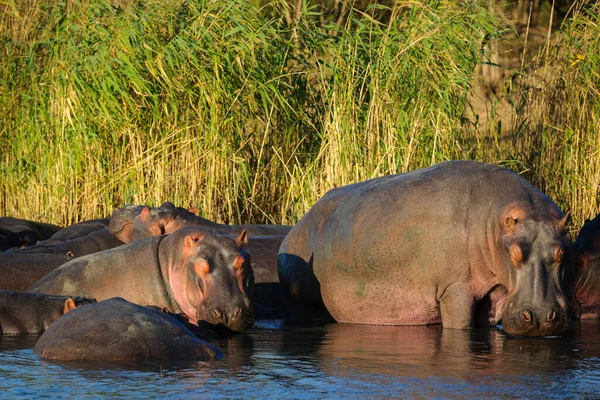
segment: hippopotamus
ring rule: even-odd
[[[95,302],[95,300],[87,298],[63,296],[54,296],[35,293],[12,292],[10,291],[0,290],[0,334],[5,335],[34,334],[41,334],[57,319],[64,314],[73,309],[82,305]]]
[[[103,228],[92,232],[85,236],[65,241],[44,241],[32,246],[7,250],[4,254],[68,254],[74,257],[79,257],[93,253],[117,247],[125,243],[109,233],[107,229]]]
[[[580,306],[580,318],[600,318],[600,214],[590,221],[586,220],[577,237],[573,245],[575,263],[574,297]]]
[[[286,237],[279,250],[278,263],[279,278],[293,307],[305,313],[324,308],[338,322],[386,325],[422,325],[442,323],[444,328],[464,329],[471,327],[477,302],[491,293],[495,294],[496,323],[501,321],[504,331],[511,335],[534,336],[561,335],[572,326],[572,308],[562,288],[561,277],[565,269],[574,269],[567,255],[572,241],[567,230],[570,219],[552,200],[516,173],[502,167],[471,161],[451,161],[407,173],[386,176],[330,190],[308,211]]]
[[[10,217],[0,217],[0,252],[10,248],[17,247],[27,246],[35,244],[39,241],[47,239],[63,228],[52,224],[31,221]]]
[[[208,232],[192,227],[185,227],[169,235],[151,237],[112,249],[74,259],[46,276],[32,286],[27,291],[40,293],[92,297],[100,301],[113,297],[121,297],[137,304],[164,307],[172,313],[186,313],[191,323],[197,324],[201,320],[216,325],[222,325],[234,331],[244,331],[254,324],[253,308],[247,295],[253,290],[254,280],[248,253],[241,247],[247,243],[247,235],[244,231],[235,239],[216,233]]]
[[[136,231],[154,232],[154,235],[167,234],[171,233],[182,227],[189,226],[201,227],[207,229],[211,229],[231,235],[236,235],[244,231],[249,235],[251,239],[255,236],[284,236],[291,230],[291,226],[272,224],[248,224],[236,225],[220,224],[198,216],[188,209],[176,207],[170,202],[166,202],[157,208],[146,206],[125,206],[124,213],[129,216],[134,215],[135,219],[127,218],[120,218],[119,221],[127,221],[128,224],[118,223],[115,227],[109,226],[109,232],[118,235],[118,231],[132,229]]]
[[[69,261],[73,260],[73,256],[66,254],[30,254],[8,253],[0,253],[0,289],[15,291],[24,291],[43,277]]]
[[[151,359],[158,360],[208,360],[223,356],[222,352],[216,347],[198,338],[176,319],[162,312],[135,304],[120,298],[113,298],[76,309],[61,317],[44,332],[35,345],[34,352],[40,358],[50,360],[130,361]]]
[[[186,221],[197,220],[191,217],[192,213],[188,210],[176,207],[171,203],[167,202],[158,207],[135,205],[129,205],[117,210],[113,214],[108,230],[125,243],[135,240],[171,233],[186,225]],[[249,242],[246,248],[251,256],[251,265],[254,274],[255,288],[251,300],[265,308],[266,314],[277,311],[268,309],[284,309],[285,297],[284,293],[279,283],[277,268],[277,253],[285,235],[249,235]],[[229,235],[238,230],[237,225],[231,230],[229,225],[218,224],[202,219],[207,223],[198,225],[191,225],[208,232],[214,231]],[[258,231],[260,227],[266,227],[267,231],[277,232],[276,226],[257,225],[254,231]],[[240,225],[246,227],[249,225]]]
[[[63,228],[54,234],[48,239],[42,241],[39,243],[48,244],[53,244],[86,236],[91,233],[108,227],[110,219],[108,218],[102,218],[100,219],[88,220],[73,224]]]

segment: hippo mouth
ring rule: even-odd
[[[207,322],[213,326],[217,330],[227,332],[242,332],[250,328],[254,325],[254,313],[252,308],[243,307],[239,307],[236,309],[228,311],[224,311],[220,308],[217,307],[210,312],[207,316],[203,317],[198,312],[198,321],[202,320]]]

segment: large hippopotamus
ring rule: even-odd
[[[181,361],[186,360],[208,360],[223,356],[222,352],[216,347],[198,338],[182,324],[174,318],[162,312],[128,302],[121,298],[114,298],[76,309],[61,317],[45,331],[36,344],[34,352],[39,358],[51,360],[131,361],[148,359]]]
[[[536,336],[560,335],[571,327],[570,305],[561,285],[562,270],[574,268],[566,255],[572,242],[566,228],[570,220],[546,195],[515,173],[505,168],[471,161],[452,161],[408,173],[387,176],[331,190],[311,208],[286,237],[281,246],[278,259],[280,280],[293,306],[300,309],[305,306],[324,307],[337,322],[389,325],[420,325],[442,323],[445,328],[468,328],[472,325],[476,303],[485,296],[494,295],[495,322],[501,322],[505,332],[513,335]]]
[[[581,318],[600,318],[600,214],[591,221],[587,220],[581,229],[573,245],[575,260],[574,296],[580,307],[580,314]]]
[[[14,247],[30,246],[35,244],[40,241],[47,239],[63,228],[59,226],[46,223],[36,222],[10,217],[0,217],[0,251],[4,251]]]
[[[248,296],[255,284],[248,254],[242,247],[248,240],[244,231],[235,239],[215,233],[210,233],[188,226],[168,235],[148,238],[109,250],[74,259],[43,278],[27,290],[31,292],[91,297],[100,301],[113,297],[121,297],[137,304],[163,307],[174,313],[185,313],[194,325],[200,320],[216,325],[223,325],[234,331],[243,331],[254,324],[254,312]]]
[[[8,253],[0,253],[0,289],[15,291],[24,291],[43,277],[69,261],[73,260],[73,256],[66,254],[30,254]]]
[[[57,319],[64,314],[73,309],[82,305],[93,303],[94,299],[76,297],[47,295],[36,293],[28,293],[0,290],[0,335],[7,335],[32,334],[41,334]]]

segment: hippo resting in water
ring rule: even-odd
[[[69,311],[79,306],[95,302],[95,300],[86,298],[63,296],[54,296],[35,293],[29,293],[15,292],[0,290],[0,334],[5,335],[32,334],[41,334],[58,318]]]
[[[188,227],[166,236],[151,237],[109,250],[74,259],[43,278],[27,290],[33,292],[92,297],[100,301],[113,297],[121,297],[137,304],[163,307],[173,313],[185,313],[192,324],[202,320],[215,325],[223,325],[234,331],[243,331],[254,324],[254,314],[248,295],[254,283],[253,275],[248,254],[242,247],[247,241],[247,235],[243,232],[237,239]]]
[[[600,214],[591,221],[586,221],[584,225],[581,229],[573,246],[575,258],[576,278],[574,282],[574,296],[581,308],[581,318],[600,318]]]
[[[56,321],[39,339],[34,349],[34,353],[43,359],[62,360],[91,360],[106,361],[154,359],[163,360],[207,360],[222,356],[222,352],[217,348],[199,339],[182,324],[174,318],[162,312],[128,302],[121,298],[113,298],[74,310]]]
[[[191,225],[207,232],[215,230],[222,234],[232,234],[241,227],[251,227],[253,232],[287,232],[292,228],[280,225],[240,225],[234,226],[217,224],[194,215],[187,209],[176,207],[171,203],[165,203],[158,208],[136,205],[129,205],[114,212],[107,230],[125,243],[145,238],[174,232],[192,221],[204,221],[206,222]],[[277,254],[281,243],[285,237],[285,234],[270,235],[249,234],[249,242],[246,248],[251,256],[251,266],[254,274],[255,288],[251,300],[267,308],[261,317],[265,318],[270,312],[278,316],[285,302],[285,296],[279,282],[277,268]]]
[[[63,228],[51,224],[36,222],[10,217],[0,217],[0,251],[4,251],[11,248],[34,245],[39,241],[50,238],[54,234]]]
[[[496,311],[495,322],[502,320],[504,332],[515,335],[543,336],[562,334],[571,326],[569,303],[561,287],[563,268],[573,267],[562,259],[572,243],[567,232],[568,218],[549,198],[517,174],[497,166],[468,161],[452,161],[408,173],[383,177],[331,190],[311,208],[286,237],[279,251],[279,278],[291,301],[297,306],[324,306],[337,322],[391,325],[418,325],[442,323],[445,328],[466,328],[472,325],[476,303],[486,295],[494,297]]]

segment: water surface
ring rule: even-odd
[[[47,362],[38,360],[32,352],[37,336],[0,337],[0,392],[3,397],[103,397],[246,398],[320,398],[327,397],[372,398],[393,397],[447,398],[501,397],[552,398],[600,398],[600,320],[586,320],[580,322],[574,332],[567,337],[547,339],[510,338],[497,329],[477,329],[469,331],[443,330],[440,326],[418,327],[392,327],[336,324],[307,328],[285,328],[280,321],[260,321],[249,333],[214,342],[225,352],[225,357],[219,360],[183,364],[158,362],[130,363],[70,362]]]

